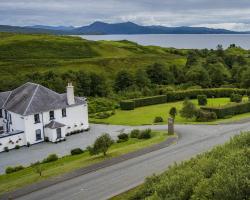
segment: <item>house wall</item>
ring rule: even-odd
[[[66,137],[66,133],[65,131],[66,127],[62,127],[61,130],[61,138],[58,139],[57,136],[57,132],[56,130],[58,129],[52,129],[46,128],[45,131],[45,137],[48,137],[49,141],[52,142],[57,142],[64,139]]]
[[[0,152],[3,152],[5,147],[8,147],[8,149],[14,149],[16,145],[19,145],[20,147],[26,145],[25,134],[23,133],[21,134],[19,134],[6,137],[2,138],[0,138]]]
[[[79,130],[85,130],[89,128],[88,115],[88,110],[87,103],[86,105],[82,105],[70,107],[66,108],[66,117],[62,117],[62,111],[61,109],[57,110],[54,110],[54,115],[55,119],[54,120],[58,122],[66,125],[66,133]],[[44,125],[48,124],[51,120],[49,118],[49,111],[43,113],[43,119]]]
[[[58,122],[66,125],[64,129],[66,130],[62,131],[63,135],[74,131],[85,130],[89,128],[88,115],[88,108],[87,104],[84,105],[82,105],[70,107],[66,108],[66,117],[62,117],[62,109],[60,109],[54,110],[54,120]],[[45,130],[44,127],[45,125],[49,124],[51,120],[50,121],[49,111],[47,111],[39,114],[41,123],[35,124],[34,121],[34,115],[26,116],[24,118],[25,124],[25,128],[26,140],[31,144],[33,144],[44,141],[45,134],[48,137],[49,132],[47,128]],[[42,139],[38,141],[36,139],[36,129],[40,129],[42,133]],[[55,141],[54,137],[51,141]],[[51,138],[53,137],[55,136],[51,136]]]
[[[27,143],[34,144],[44,141],[44,129],[42,121],[42,116],[43,116],[40,112],[39,117],[40,115],[40,123],[35,123],[34,119],[34,115],[25,116],[24,118],[25,126],[25,134]],[[40,129],[41,131],[41,140],[36,140],[36,130],[37,130]]]

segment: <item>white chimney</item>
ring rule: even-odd
[[[68,105],[70,105],[75,104],[74,91],[74,85],[73,87],[72,83],[68,83],[67,90],[67,101]]]

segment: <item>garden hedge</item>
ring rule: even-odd
[[[224,118],[226,117],[245,113],[250,112],[250,102],[246,102],[244,103],[240,103],[236,104],[228,105],[221,107],[203,107],[200,109],[207,111],[216,113],[217,117],[220,118]]]
[[[229,88],[214,88],[212,89],[196,89],[180,91],[169,92],[164,95],[155,96],[142,98],[133,99],[122,101],[120,102],[120,106],[122,110],[132,110],[138,107],[142,107],[145,106],[158,104],[183,100],[186,98],[192,99],[196,99],[198,95],[205,95],[209,98],[229,97],[233,94],[245,95],[249,95],[250,91],[245,89]]]

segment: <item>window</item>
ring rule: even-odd
[[[39,114],[35,114],[34,117],[35,124],[36,123],[40,123],[40,115]]]
[[[42,139],[41,133],[41,129],[37,129],[36,132],[36,141],[38,141]]]
[[[56,119],[54,117],[54,111],[50,111],[49,114],[50,120]]]
[[[0,134],[3,134],[4,132],[4,127],[2,126],[0,126]]]
[[[57,135],[57,139],[58,139],[62,138],[61,133],[61,128],[57,128],[56,131]]]
[[[11,125],[12,123],[12,117],[10,113],[9,115],[9,121]]]
[[[1,108],[0,111],[0,118],[3,118],[3,112],[2,114],[3,110]]]
[[[7,110],[3,110],[5,111],[5,118],[7,121],[8,114]]]
[[[62,117],[66,117],[66,108],[65,108],[63,109],[62,110]]]

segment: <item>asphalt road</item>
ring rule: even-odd
[[[123,162],[76,178],[63,182],[27,195],[18,199],[21,200],[77,200],[99,200],[106,199],[141,184],[145,179],[147,177],[155,173],[160,173],[167,169],[167,167],[175,162],[179,162],[185,160],[202,152],[206,151],[216,145],[224,143],[229,140],[231,136],[238,134],[242,131],[246,131],[250,130],[250,123],[246,123],[242,124],[222,125],[211,126],[207,125],[177,125],[176,130],[180,136],[178,143],[163,149],[132,159]],[[153,129],[158,130],[166,129],[166,126],[154,126]],[[129,130],[129,127],[125,130]]]

